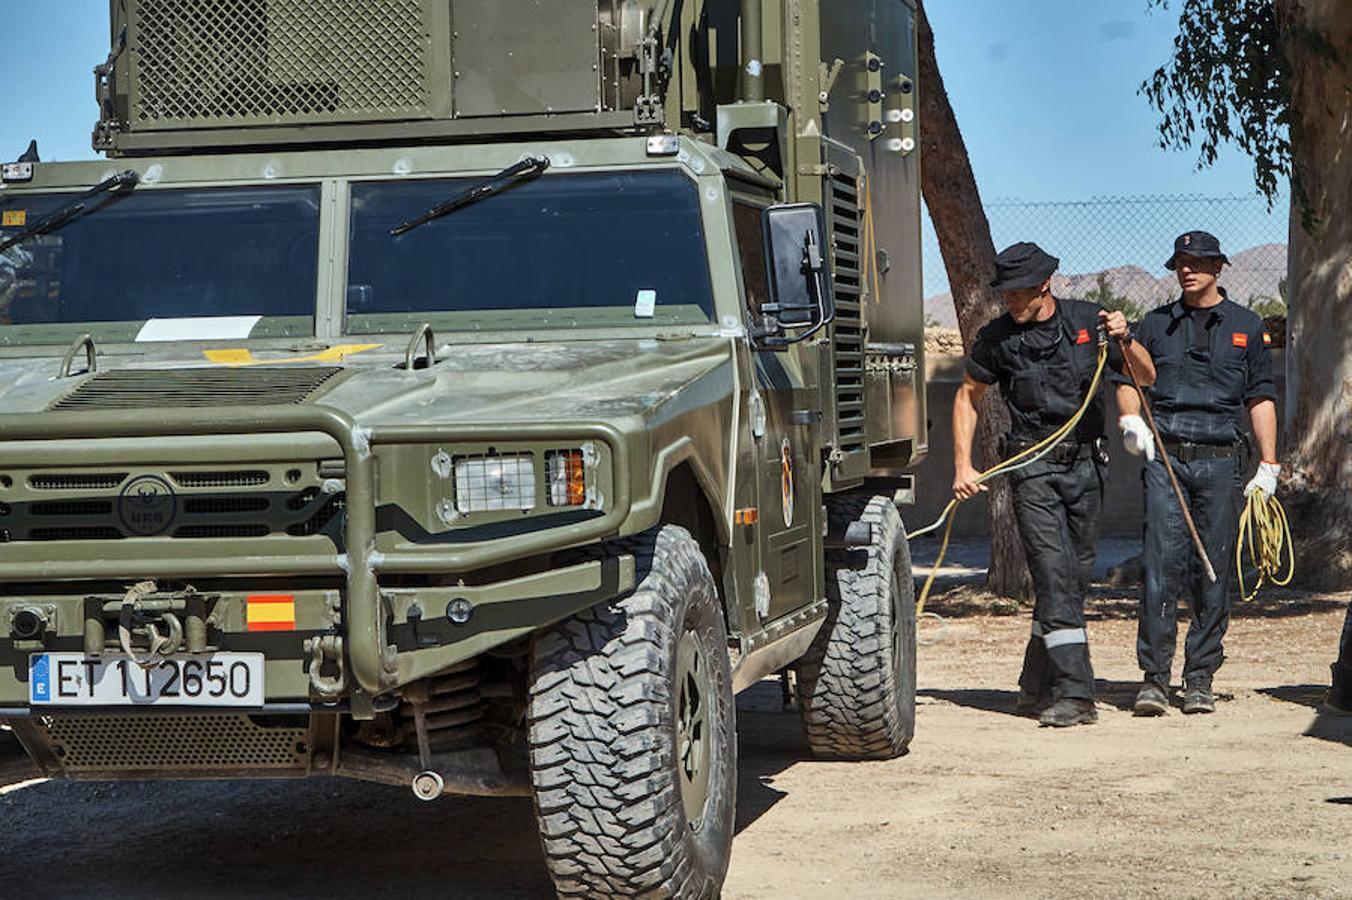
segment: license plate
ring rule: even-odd
[[[82,653],[46,653],[30,655],[29,664],[29,699],[31,704],[58,706],[158,706],[259,707],[264,704],[264,655],[257,653],[220,653],[170,656],[145,669],[126,656],[114,655],[92,658]]]

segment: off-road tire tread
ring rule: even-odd
[[[535,641],[532,660],[529,718],[529,756],[537,815],[546,863],[559,896],[704,898],[717,896],[726,872],[726,850],[718,871],[702,871],[680,830],[688,831],[671,750],[663,736],[671,724],[671,688],[666,655],[680,636],[680,591],[688,591],[691,603],[713,604],[722,643],[707,664],[720,670],[727,699],[726,752],[730,754],[730,780],[718,802],[730,842],[735,790],[735,729],[726,641],[715,585],[700,547],[685,529],[669,525],[634,538],[609,542],[599,551],[602,555],[633,554],[640,585],[629,596],[588,609],[546,630]]]
[[[890,592],[892,568],[896,566],[902,599],[899,609],[914,622],[914,586],[909,548],[899,513],[890,498],[878,495],[848,494],[826,498],[830,531],[843,534],[851,521],[863,521],[873,526],[873,542],[868,548],[828,552],[826,571],[829,616],[797,667],[800,708],[809,747],[816,756],[856,760],[893,758],[906,752],[914,732],[914,629],[910,628],[910,671],[897,673],[890,655],[892,611]]]

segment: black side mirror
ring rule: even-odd
[[[762,214],[766,261],[769,272],[768,301],[761,306],[763,320],[754,337],[761,347],[782,347],[807,339],[831,322],[834,316],[833,292],[830,269],[825,252],[826,231],[824,211],[816,204],[798,203],[768,207]],[[792,335],[787,334],[790,329],[807,329]]]

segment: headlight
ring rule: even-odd
[[[456,508],[462,514],[491,511],[530,511],[536,505],[536,488],[532,456],[526,453],[497,456],[458,457],[454,464],[454,485]]]

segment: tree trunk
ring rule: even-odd
[[[1352,12],[1348,0],[1277,0],[1276,11],[1291,69],[1292,91],[1290,134],[1296,188],[1293,192],[1288,263],[1289,307],[1287,363],[1286,468],[1283,498],[1290,516],[1305,585],[1335,590],[1352,584],[1352,380],[1352,220],[1345,211],[1352,192],[1352,50]],[[1304,193],[1313,222],[1307,231],[1300,195]],[[1312,34],[1327,42],[1327,53]]]
[[[965,352],[970,351],[978,329],[1004,311],[1001,301],[988,286],[994,267],[995,251],[966,148],[937,65],[932,32],[922,4],[919,10],[919,117],[921,137],[921,185],[947,272]],[[986,587],[998,595],[1022,599],[1031,596],[1031,580],[1013,514],[1012,493],[1006,479],[995,479],[987,493],[991,559]],[[975,465],[984,469],[999,461],[998,440],[1010,427],[1009,415],[997,391],[988,391],[983,401],[975,441]]]

